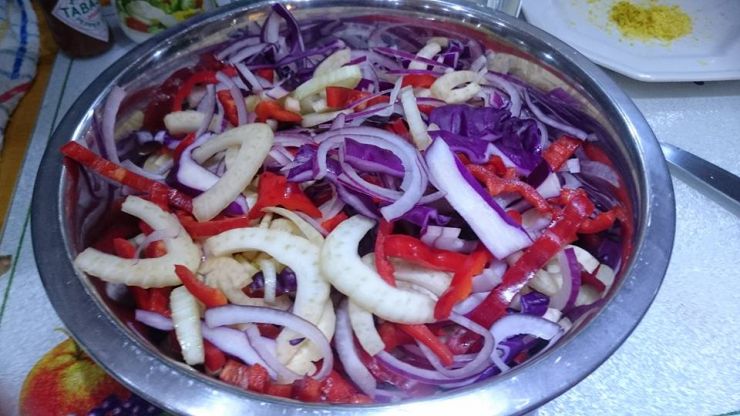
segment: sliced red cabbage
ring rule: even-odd
[[[532,242],[528,235],[516,222],[511,219],[462,165],[446,143],[442,140],[435,140],[425,153],[430,176],[434,177],[435,182],[440,189],[446,192],[446,199],[468,223],[481,241],[497,258],[502,259],[519,250],[529,246]]]
[[[525,314],[537,316],[543,316],[547,310],[550,300],[546,295],[536,291],[533,291],[520,297],[521,312]]]

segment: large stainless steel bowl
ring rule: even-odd
[[[77,204],[68,191],[71,181],[57,149],[68,140],[90,140],[93,115],[100,108],[113,84],[136,90],[156,83],[175,69],[191,61],[195,54],[223,40],[226,34],[254,19],[264,18],[269,2],[236,4],[199,17],[178,28],[161,34],[134,49],[104,72],[77,100],[53,135],[40,168],[33,201],[32,229],[36,259],[46,291],[60,317],[83,347],[116,378],[147,399],[171,411],[184,414],[212,415],[291,414],[318,413],[347,414],[399,414],[442,415],[467,413],[502,414],[527,412],[564,392],[592,372],[614,352],[636,326],[656,295],[668,264],[674,236],[675,214],[671,181],[655,137],[640,112],[608,76],[580,54],[548,34],[522,22],[475,5],[461,5],[443,0],[380,0],[348,1],[311,0],[288,2],[296,16],[333,16],[364,15],[401,16],[426,20],[425,24],[463,31],[524,57],[521,75],[546,87],[561,86],[576,96],[602,125],[602,145],[612,156],[626,182],[634,205],[634,251],[606,305],[561,340],[556,347],[506,374],[461,390],[393,405],[336,406],[285,401],[241,391],[203,375],[189,367],[161,354],[151,343],[138,335],[112,311],[116,307],[106,302],[93,281],[73,268],[71,260],[80,249],[80,229],[72,222]]]

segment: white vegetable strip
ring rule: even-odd
[[[180,284],[180,280],[175,273],[173,265],[182,264],[192,271],[197,270],[200,260],[200,251],[174,215],[165,212],[155,204],[135,196],[128,196],[122,206],[122,211],[138,217],[154,229],[177,229],[177,237],[163,240],[168,253],[162,257],[146,259],[126,259],[105,253],[90,247],[86,249],[75,258],[74,265],[85,273],[98,277],[107,282],[118,283],[146,288],[171,286]]]
[[[365,366],[359,357],[355,347],[347,309],[348,309],[348,300],[344,299],[337,312],[337,324],[335,341],[336,351],[345,371],[351,380],[355,382],[362,392],[371,397],[375,397],[375,392],[377,385],[375,378]]]
[[[434,98],[443,99],[447,104],[463,103],[474,97],[480,90],[480,85],[477,83],[481,76],[478,73],[471,71],[454,71],[443,75],[435,80],[430,89]],[[467,83],[465,87],[455,88],[456,86]]]
[[[342,67],[351,61],[351,50],[348,48],[343,48],[336,51],[324,59],[316,68],[313,75],[315,77],[328,74]]]
[[[417,57],[422,58],[430,59],[440,52],[442,48],[439,43],[429,41],[416,55]],[[409,63],[408,69],[413,70],[422,70],[426,69],[428,65],[423,62],[414,60]]]
[[[280,263],[290,267],[296,275],[297,285],[297,290],[293,307],[293,313],[315,325],[319,323],[323,310],[324,305],[329,296],[329,285],[320,274],[318,264],[319,248],[308,240],[283,231],[255,228],[244,228],[230,230],[216,236],[207,239],[204,244],[205,251],[217,256],[246,251],[261,251],[267,253]],[[298,349],[288,343],[295,337],[286,333],[291,331],[285,331],[286,335],[281,334],[278,338],[278,357],[284,362],[282,357],[287,356],[286,360]],[[280,351],[287,351],[284,356]]]
[[[262,308],[229,305],[208,309],[205,314],[205,323],[211,327],[247,323],[265,323],[295,328],[301,335],[317,345],[326,354],[321,354],[324,361],[321,370],[313,377],[321,379],[328,375],[333,366],[333,356],[331,347],[327,338],[312,324],[290,313]]]
[[[307,239],[313,243],[319,246],[323,244],[324,238],[319,231],[292,211],[278,207],[268,207],[263,209],[263,211],[275,213],[293,222]]]
[[[375,225],[374,221],[360,215],[356,215],[339,224],[327,237],[321,252],[320,264],[323,274],[335,288],[347,296],[358,305],[382,318],[393,322],[413,324],[433,322],[434,301],[430,297],[417,293],[390,286],[373,270],[364,264],[357,253],[357,249],[360,239]]]
[[[330,86],[339,86],[349,88],[355,88],[363,76],[359,65],[349,65],[334,70],[330,72],[313,77],[299,86],[293,91],[292,96],[296,99],[301,100],[319,92]]]
[[[264,301],[269,304],[275,303],[277,283],[277,274],[275,265],[273,260],[263,258],[258,260],[258,265],[263,274],[264,284]]]
[[[115,143],[115,123],[117,114],[120,108],[121,103],[127,94],[124,89],[114,84],[109,94],[104,105],[102,123],[102,142],[109,159],[115,163],[119,163],[120,161],[117,149]]]
[[[573,245],[566,245],[565,250],[569,248],[574,250],[574,253],[578,262],[588,273],[592,273],[599,267],[600,263],[596,258],[583,248]]]
[[[190,365],[196,365],[204,362],[204,352],[203,339],[201,333],[200,307],[197,301],[184,286],[180,286],[172,291],[170,295],[170,307],[172,315],[172,320],[178,342],[181,348],[183,358],[186,363]]]
[[[541,339],[550,340],[562,333],[563,330],[561,326],[546,319],[529,315],[521,314],[509,314],[496,321],[490,328],[490,332],[493,336],[496,345],[509,338],[516,335],[523,334],[534,336]],[[494,362],[503,373],[507,371],[511,368],[504,363],[495,349],[491,357]]]
[[[429,291],[438,297],[449,287],[452,277],[451,273],[424,268],[396,258],[391,258],[390,260],[394,267],[394,277],[399,281],[407,282],[407,283],[422,287]],[[362,261],[371,269],[375,270],[375,257],[374,253],[369,253],[362,257]]]
[[[418,108],[416,99],[414,95],[411,87],[407,87],[402,90],[400,95],[401,101],[412,138],[417,148],[422,151],[426,149],[431,143],[431,139],[427,133],[427,129],[422,119],[420,112]]]
[[[281,363],[277,358],[275,354],[274,341],[261,336],[257,327],[253,325],[248,325],[245,331],[250,344],[259,355],[265,362],[269,368],[273,370],[277,374],[277,378],[280,383],[291,383],[304,375],[293,372]],[[270,342],[274,343],[269,349],[268,347]]]
[[[372,313],[358,306],[353,301],[348,301],[348,313],[353,331],[363,349],[370,355],[373,356],[385,349],[385,345],[376,328]]]
[[[219,288],[225,295],[231,303],[239,305],[252,306],[269,307],[282,310],[286,310],[291,306],[292,302],[287,296],[280,296],[276,298],[274,304],[270,305],[266,304],[263,298],[251,298],[244,293],[242,289],[252,282],[252,277],[258,270],[248,262],[241,263],[233,258],[226,256],[220,257],[210,256],[203,262],[197,272],[205,277],[205,283],[210,286]]]
[[[531,245],[531,240],[525,231],[506,222],[467,182],[458,169],[454,154],[443,140],[436,140],[426,153],[427,165],[429,169],[429,173],[440,190],[445,191],[447,200],[468,223],[481,241],[497,258],[502,259],[519,250]]]
[[[297,352],[291,357],[287,363],[288,368],[300,374],[313,374],[316,370],[316,366],[312,363],[322,357],[320,348],[314,344],[310,340],[306,340],[299,344]],[[324,306],[321,318],[316,326],[329,340],[333,338],[335,330],[336,321],[336,317],[333,305],[329,298]],[[282,332],[279,336],[291,337],[295,337],[295,333],[291,331],[286,331],[284,336]]]
[[[273,144],[273,132],[266,124],[258,123],[252,123],[234,128],[212,139],[198,149],[193,151],[193,157],[201,163],[215,153],[211,153],[214,149],[218,151],[226,149],[236,141],[240,144],[237,161],[231,168],[226,171],[216,184],[200,195],[193,199],[193,214],[200,222],[212,219],[237,198],[252,180],[254,176],[262,165]]]
[[[245,333],[241,331],[223,326],[211,327],[203,323],[201,326],[203,337],[223,352],[229,354],[238,358],[248,365],[259,364],[266,368],[272,377],[276,376],[275,372],[259,355],[250,344]]]
[[[193,110],[187,110],[183,111],[178,111],[167,114],[164,118],[164,124],[170,134],[176,135],[196,132],[204,122],[206,115],[200,112]]]

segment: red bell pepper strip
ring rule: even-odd
[[[388,259],[385,245],[387,237],[392,233],[393,228],[393,224],[381,218],[378,228],[375,244],[375,265],[378,273],[386,283],[395,287],[396,285],[394,273],[394,267]]]
[[[297,399],[306,402],[321,402],[321,392],[322,382],[306,376],[302,379],[295,381],[293,385],[293,396]]]
[[[208,374],[212,375],[217,374],[222,370],[226,362],[226,357],[224,353],[214,345],[207,340],[204,339],[204,366]]]
[[[435,306],[434,315],[437,320],[446,319],[450,314],[454,306],[469,296],[472,291],[472,287],[473,277],[481,273],[487,263],[490,259],[490,255],[486,249],[481,245],[472,253],[467,257],[462,267],[455,271],[450,285],[439,298]]]
[[[322,222],[321,225],[327,232],[331,232],[335,227],[348,218],[348,216],[343,210],[333,217]]]
[[[558,170],[574,153],[578,149],[582,143],[582,141],[569,136],[563,135],[550,144],[550,146],[545,149],[542,154],[543,158],[549,165],[552,171]]]
[[[400,136],[405,139],[409,140],[411,136],[408,128],[405,121],[401,118],[397,118],[396,120],[390,122],[385,126],[386,130],[387,130]]]
[[[221,306],[228,304],[228,300],[221,290],[209,286],[197,279],[194,273],[192,272],[186,267],[182,265],[175,265],[175,271],[178,277],[190,293],[209,308]]]
[[[385,346],[385,350],[389,352],[393,350],[398,346],[413,343],[413,338],[409,335],[399,329],[395,324],[388,322],[383,322],[378,327],[378,332]]]
[[[229,359],[226,363],[218,377],[226,383],[234,385],[243,389],[260,393],[266,392],[270,380],[268,372],[265,368],[258,364],[248,366],[240,363],[234,360]]]
[[[123,238],[116,238],[112,239],[114,250],[117,256],[128,259],[132,259],[136,257],[136,247],[129,241]]]
[[[443,365],[447,367],[453,364],[454,360],[453,354],[446,345],[438,337],[433,334],[427,326],[423,324],[413,325],[398,324],[397,327],[417,341],[423,344],[431,350],[440,360]]]
[[[489,193],[494,196],[502,193],[509,192],[520,194],[523,198],[540,212],[550,212],[550,206],[547,202],[531,185],[519,180],[502,178],[498,176],[492,171],[483,166],[479,165],[470,164],[465,166],[475,178],[484,183]]]
[[[578,228],[583,221],[591,212],[593,205],[583,190],[568,190],[567,204],[559,218],[532,244],[514,264],[507,269],[502,278],[502,283],[493,290],[469,315],[471,319],[483,326],[488,328],[497,320],[506,314],[506,310],[512,299],[527,283],[534,275],[536,271],[540,269],[559,251],[567,244],[575,240]]]
[[[417,106],[420,112],[428,116],[430,115],[430,114],[436,107],[432,105],[424,104],[417,104]]]
[[[155,241],[151,243],[146,247],[144,249],[144,258],[154,258],[161,257],[167,254],[167,250],[164,242],[160,240],[161,241]]]
[[[224,115],[229,123],[234,126],[238,126],[239,125],[237,108],[232,95],[229,90],[222,90],[217,92],[217,97],[219,101],[222,105],[224,109]]]
[[[130,187],[140,192],[149,193],[157,186],[167,186],[146,177],[139,175],[103,158],[76,142],[69,142],[61,147],[61,152],[67,157],[74,160],[98,174],[109,179]],[[175,189],[167,187],[168,198],[171,205],[184,210],[188,212],[192,212],[192,199],[188,196]]]
[[[333,369],[328,376],[322,381],[321,385],[322,399],[330,403],[349,403],[357,393],[357,390],[346,380],[338,373]]]
[[[289,210],[302,212],[314,218],[321,218],[321,212],[303,192],[297,183],[288,182],[286,177],[270,172],[265,172],[260,175],[258,190],[258,199],[256,203],[249,211],[248,218],[253,219],[261,217],[263,208],[273,206],[281,206]]]
[[[292,398],[293,384],[276,384],[270,383],[267,388],[265,392],[266,394],[277,397]]]
[[[506,211],[506,214],[514,221],[521,226],[522,222],[522,214],[519,212],[513,209]]]
[[[151,202],[157,204],[163,211],[169,211],[169,204],[168,187],[162,184],[157,182],[153,187],[149,194],[149,198]]]
[[[263,100],[258,103],[255,109],[258,121],[263,122],[269,119],[271,119],[282,122],[293,123],[299,123],[303,120],[301,115],[284,109],[280,104],[274,101]]]
[[[272,69],[268,68],[262,68],[254,71],[256,75],[270,82],[273,82],[274,78],[274,72]]]
[[[173,152],[173,158],[178,161],[180,160],[182,154],[186,148],[193,144],[196,138],[194,134],[191,133],[186,135],[184,139],[181,140],[175,148]]]
[[[437,78],[436,76],[429,74],[412,74],[403,76],[402,87],[411,86],[415,88],[430,88]]]
[[[579,227],[578,232],[584,234],[593,234],[608,230],[612,227],[616,219],[620,216],[618,207],[613,209],[600,213],[593,218],[586,218]]]
[[[421,241],[408,235],[394,234],[386,237],[384,247],[386,256],[401,258],[412,263],[431,269],[451,272],[455,272],[463,266],[467,258],[467,255],[451,251],[432,248]]]
[[[171,317],[171,311],[169,307],[169,296],[172,289],[171,287],[165,288],[152,288],[146,289],[136,286],[129,286],[128,288],[133,297],[137,308],[157,313],[167,317]]]
[[[213,236],[232,229],[249,227],[251,221],[247,216],[233,217],[228,217],[221,219],[216,219],[204,222],[198,222],[190,215],[179,211],[177,215],[181,223],[191,238],[203,238]]]
[[[333,108],[342,108],[363,98],[368,96],[370,93],[348,88],[331,86],[325,88],[327,106]]]
[[[596,270],[593,274],[583,270],[581,272],[581,280],[583,284],[591,286],[599,292],[603,292],[606,288],[605,284],[595,276]]]
[[[172,100],[172,105],[171,112],[182,111],[184,102],[197,84],[216,84],[218,81],[216,77],[216,73],[213,71],[207,70],[205,71],[200,71],[193,74],[188,78],[176,92]]]

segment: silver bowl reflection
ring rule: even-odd
[[[94,138],[93,119],[114,84],[133,92],[155,85],[176,69],[193,62],[198,53],[226,40],[227,34],[253,20],[264,19],[270,5],[266,1],[236,4],[190,20],[187,25],[162,33],[132,50],[98,77],[77,100],[57,128],[44,155],[34,194],[32,220],[34,252],[45,288],[56,311],[85,350],[111,374],[140,395],[170,411],[181,414],[214,415],[291,415],[330,412],[335,415],[382,415],[399,414],[444,415],[464,413],[503,414],[524,413],[548,401],[575,385],[605,361],[631,333],[647,310],[659,288],[669,261],[675,229],[675,210],[671,181],[656,139],[640,112],[609,77],[579,53],[546,33],[512,18],[472,4],[461,5],[443,0],[376,0],[354,1],[308,0],[287,3],[299,19],[316,17],[377,16],[422,19],[427,26],[459,32],[520,55],[518,75],[543,88],[563,87],[583,104],[589,114],[601,124],[602,146],[610,154],[626,183],[633,205],[635,229],[631,260],[624,265],[618,281],[602,307],[582,321],[552,349],[505,374],[456,391],[390,405],[340,405],[312,404],[274,398],[243,391],[213,379],[165,355],[126,322],[125,311],[102,296],[99,283],[74,270],[71,260],[83,247],[85,221],[79,221],[78,206],[107,207],[107,201],[79,201],[71,191],[74,185],[68,170],[63,169],[59,147],[68,140],[88,142]]]

